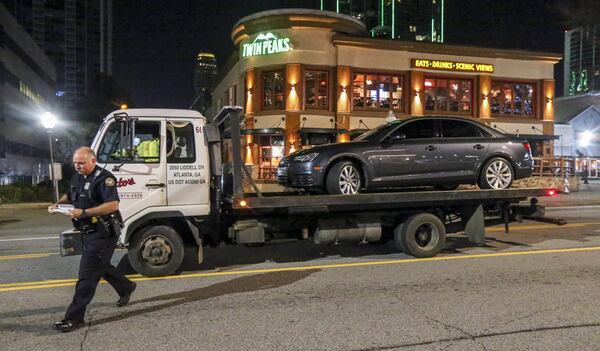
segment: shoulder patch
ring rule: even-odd
[[[105,184],[110,187],[116,186],[115,185],[115,180],[111,177],[107,177],[105,180]]]

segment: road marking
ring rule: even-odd
[[[4,239],[0,239],[0,242],[4,242],[21,241],[41,240],[59,239],[59,236],[55,236],[51,237],[42,237],[26,238],[22,238]]]
[[[541,224],[529,225],[509,226],[510,231],[526,230],[545,229],[551,229],[574,228],[578,228],[586,226],[595,225],[600,225],[600,222],[586,222],[584,223],[569,223],[561,226],[554,224]],[[485,229],[487,233],[488,232],[504,232],[504,225],[499,226],[489,227]]]
[[[183,274],[174,276],[160,277],[153,277],[129,276],[134,281],[147,281],[160,280],[183,279],[203,277],[213,277],[255,274],[279,272],[334,269],[341,268],[350,268],[400,264],[419,263],[489,258],[516,256],[534,255],[564,253],[585,252],[600,251],[600,246],[594,246],[592,247],[585,247],[558,249],[536,250],[481,254],[449,256],[426,258],[403,259],[335,264],[313,265],[265,269],[241,270]],[[58,280],[51,284],[47,281],[16,283],[12,286],[0,287],[0,292],[40,289],[71,286],[75,285],[76,279],[68,280]],[[102,285],[107,282],[101,281]]]
[[[46,257],[54,255],[58,255],[58,253],[33,253],[31,254],[20,254],[14,255],[0,256],[0,260],[7,260],[22,259],[26,259],[39,258]]]

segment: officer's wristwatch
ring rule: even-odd
[[[81,213],[80,217],[84,217],[84,218],[88,216],[86,210],[87,209],[83,209]]]

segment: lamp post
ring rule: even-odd
[[[50,166],[51,176],[54,188],[55,202],[59,202],[58,182],[55,176],[54,167],[53,156],[52,137],[51,133],[57,122],[57,120],[55,116],[49,112],[46,112],[42,115],[41,120],[42,124],[47,131],[50,149],[50,160],[51,164]]]

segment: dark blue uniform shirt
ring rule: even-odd
[[[92,173],[87,176],[76,174],[71,177],[69,197],[70,202],[77,208],[82,209],[87,209],[99,206],[104,203],[115,201],[119,201],[117,189],[117,182],[114,176],[108,171],[96,166]],[[72,221],[76,228],[86,224],[91,224],[89,219],[81,219],[77,221]]]

